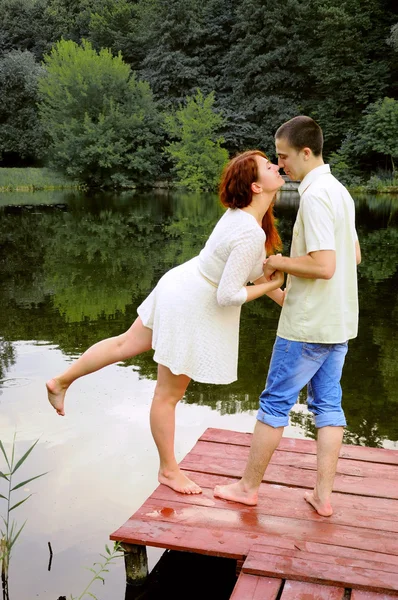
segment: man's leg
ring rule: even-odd
[[[274,428],[257,420],[254,430],[252,440],[249,457],[241,480],[233,484],[222,486],[216,486],[214,490],[214,495],[228,500],[242,503],[253,506],[257,504],[258,498],[258,492],[264,473],[273,454],[279,443],[285,427]]]
[[[315,487],[313,492],[306,492],[304,496],[307,502],[309,502],[321,516],[332,516],[333,510],[330,501],[332,491],[337,467],[337,463],[342,442],[344,427],[326,426],[318,429],[317,446],[317,478]]]
[[[214,491],[215,496],[250,505],[257,505],[258,491],[265,472],[273,453],[277,447],[281,438],[285,427],[288,423],[288,415],[297,398],[300,391],[308,382],[319,368],[324,358],[319,361],[311,359],[307,360],[302,343],[287,340],[277,337],[274,347],[267,378],[266,387],[260,397],[260,406],[254,431],[248,461],[242,478],[237,482],[231,485],[217,486]]]
[[[341,406],[342,394],[340,382],[346,354],[348,347],[346,343],[332,345],[329,355],[308,385],[308,407],[315,417],[315,424],[318,429],[317,442],[317,478],[315,487],[313,492],[307,492],[304,497],[315,509],[321,516],[330,516],[333,512],[331,504],[331,497],[344,430],[346,423],[345,416]]]

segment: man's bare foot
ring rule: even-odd
[[[229,500],[236,502],[242,503],[251,506],[256,506],[258,499],[258,492],[248,491],[245,490],[243,485],[240,481],[235,483],[227,485],[219,485],[215,487],[214,492],[214,496]]]
[[[313,492],[306,492],[304,495],[304,499],[315,509],[318,514],[325,517],[329,517],[333,514],[333,510],[331,505],[329,501],[322,502],[318,499],[316,499]]]
[[[158,479],[159,483],[163,484],[169,487],[175,491],[180,493],[187,494],[199,494],[203,492],[200,487],[185,475],[180,469],[175,471],[163,472],[159,472]]]
[[[56,411],[58,415],[65,416],[64,405],[64,399],[67,388],[63,387],[56,378],[47,381],[46,386],[48,394],[48,399],[51,404]]]

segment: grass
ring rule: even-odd
[[[80,187],[78,183],[67,178],[55,171],[45,168],[0,168],[0,192],[21,191],[49,190],[76,189]]]

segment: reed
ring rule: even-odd
[[[8,573],[12,550],[26,523],[26,521],[19,527],[16,521],[10,517],[11,512],[28,500],[32,494],[15,503],[12,499],[12,493],[47,473],[43,473],[35,476],[14,485],[13,478],[16,472],[26,460],[36,445],[39,440],[36,440],[20,459],[16,461],[15,452],[16,433],[14,436],[11,451],[11,456],[8,456],[0,439],[0,449],[4,457],[6,464],[5,472],[0,471],[0,480],[6,480],[6,495],[0,493],[0,499],[6,500],[6,509],[5,514],[1,517],[4,524],[0,529],[0,558],[3,594],[3,600],[9,600]]]
[[[84,590],[78,597],[70,596],[70,600],[82,600],[88,596],[97,600],[97,597],[90,591],[89,591],[92,585],[95,581],[101,581],[105,583],[103,575],[109,571],[108,567],[113,564],[115,559],[120,558],[124,556],[120,542],[115,542],[112,552],[106,544],[105,547],[106,554],[99,554],[105,560],[102,562],[95,562],[92,568],[86,567],[89,571],[93,572],[93,576]]]

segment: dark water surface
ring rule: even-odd
[[[33,497],[12,512],[19,524],[28,519],[10,561],[10,600],[55,600],[62,595],[80,596],[91,574],[83,569],[97,560],[110,534],[138,508],[156,487],[157,456],[148,426],[149,406],[156,379],[156,368],[151,352],[121,364],[109,367],[75,383],[69,391],[66,418],[57,417],[45,401],[44,380],[65,369],[68,363],[94,342],[126,330],[136,316],[136,308],[166,270],[198,254],[223,210],[214,195],[133,194],[85,196],[66,193],[0,195],[0,438],[9,452],[14,432],[17,436],[16,454],[21,455],[39,437],[39,443],[15,477],[15,484],[47,470],[49,474],[14,492],[16,502],[33,492]],[[360,325],[358,338],[350,342],[342,383],[344,407],[348,424],[344,442],[379,447],[398,448],[398,364],[396,359],[398,314],[398,200],[390,196],[357,196],[356,200],[358,232],[364,259],[359,267]],[[180,461],[208,426],[252,432],[260,392],[263,388],[280,309],[266,297],[244,305],[241,313],[239,380],[230,386],[214,386],[192,383],[177,411],[176,454]],[[286,254],[298,204],[298,195],[286,192],[277,200],[276,211]],[[302,393],[284,435],[314,438],[315,430]],[[92,591],[102,600],[124,599],[124,576],[122,563],[112,567],[104,585],[96,583]],[[150,567],[155,564],[162,552],[149,550]],[[55,555],[48,571],[48,541]],[[5,501],[0,499],[0,515],[4,513]],[[0,453],[0,471],[6,469]]]

